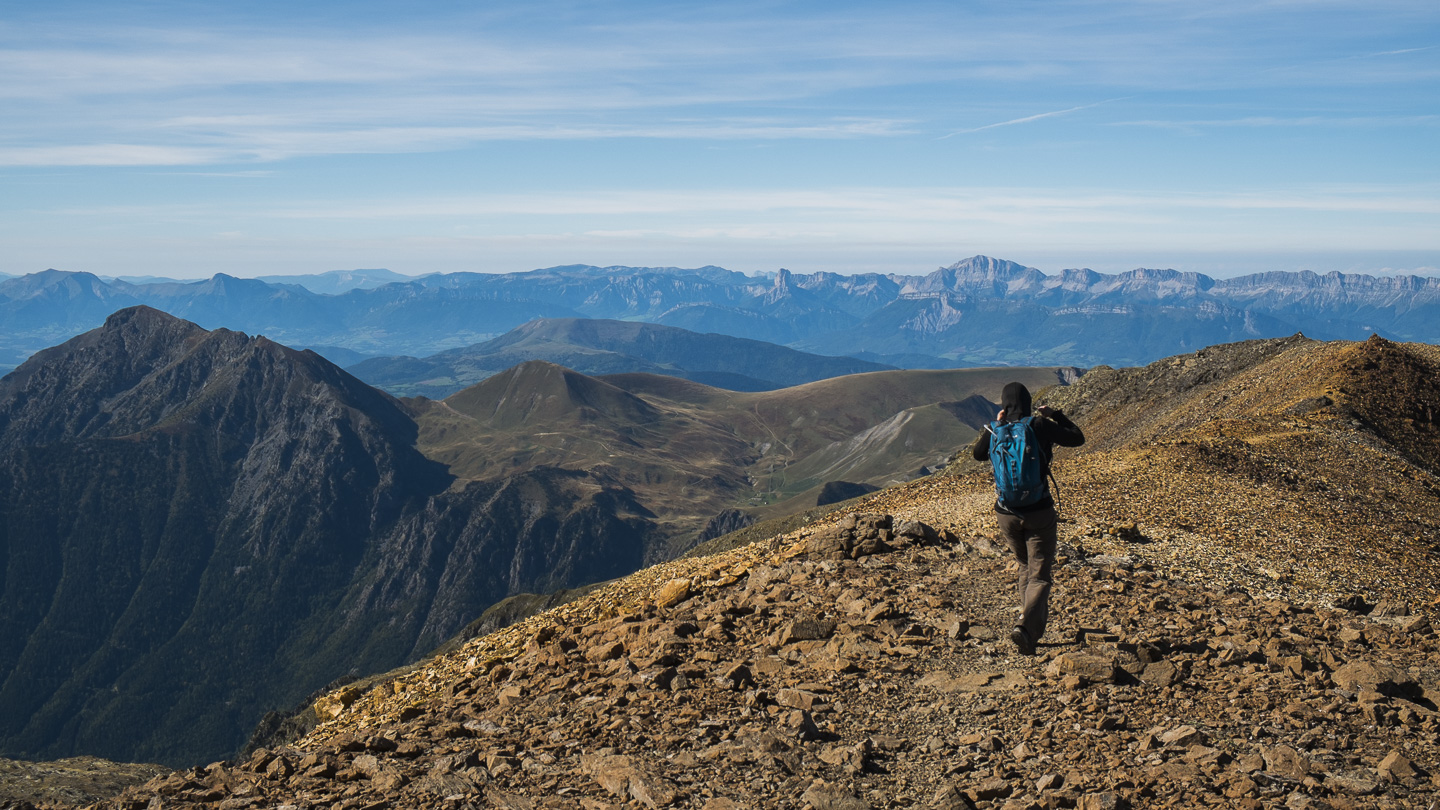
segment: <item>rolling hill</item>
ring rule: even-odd
[[[584,471],[633,492],[675,538],[677,551],[692,543],[703,526],[725,509],[742,509],[769,516],[813,507],[820,487],[834,480],[886,486],[943,466],[957,447],[972,441],[980,425],[992,417],[1000,388],[1015,379],[1037,389],[1073,379],[1074,369],[980,369],[889,371],[844,376],[774,391],[738,393],[672,377],[634,373],[591,378],[544,361],[529,361],[438,402],[416,402],[420,448],[462,479],[484,480],[540,465]]]

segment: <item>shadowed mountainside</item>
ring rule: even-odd
[[[418,428],[398,401],[364,384],[317,356],[226,330],[207,331],[154,310],[139,307],[112,315],[104,327],[42,353],[0,382],[0,727],[0,751],[49,758],[83,752],[112,758],[184,763],[224,755],[241,745],[264,709],[291,704],[342,674],[386,669],[433,648],[493,602],[514,593],[574,586],[632,571],[644,559],[650,521],[628,496],[577,472],[526,470],[494,481],[450,488],[453,478],[416,448]]]
[[[397,403],[317,357],[222,329],[211,333],[153,310],[132,308],[113,315],[104,327],[42,353],[0,383],[0,551],[6,563],[0,617],[0,735],[4,750],[53,755],[79,749],[113,758],[137,755],[164,760],[186,750],[224,751],[213,740],[242,735],[266,682],[288,670],[344,672],[350,662],[294,643],[335,607],[373,536],[415,504],[445,488],[449,476],[414,449],[415,427]]]

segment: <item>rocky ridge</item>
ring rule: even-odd
[[[967,465],[878,493],[793,531],[712,556],[658,565],[389,677],[330,693],[314,706],[326,721],[302,741],[154,779],[106,804],[111,807],[562,807],[829,808],[1432,807],[1440,787],[1440,666],[1434,544],[1440,533],[1440,489],[1427,462],[1428,421],[1374,410],[1361,383],[1388,367],[1395,408],[1423,405],[1435,357],[1426,347],[1290,341],[1223,347],[1108,376],[1094,373],[1063,394],[1092,441],[1057,462],[1064,523],[1050,629],[1033,659],[1018,656],[1004,636],[1014,619],[1013,564],[994,541],[988,476]]]
[[[1072,414],[1086,427],[1087,445],[1060,453],[1062,499],[1095,530],[1129,524],[1167,567],[1187,569],[1194,578],[1234,578],[1248,588],[1282,595],[1295,590],[1334,600],[1362,591],[1373,601],[1398,599],[1433,605],[1440,601],[1440,426],[1435,419],[1440,396],[1440,363],[1434,346],[1396,343],[1377,338],[1358,343],[1309,341],[1299,337],[1215,347],[1136,369],[1093,371],[1075,388],[1053,388],[1041,399]]]
[[[1427,807],[1440,784],[1440,673],[1435,632],[1427,616],[1394,617],[1394,605],[1364,616],[1350,610],[1208,590],[1175,578],[1135,555],[1098,554],[1067,544],[1057,581],[1055,622],[1038,658],[1020,658],[1001,637],[1012,619],[1009,561],[984,535],[962,537],[870,512],[705,559],[665,564],[491,636],[364,692],[341,690],[316,705],[332,718],[297,747],[257,751],[245,762],[216,764],[161,777],[111,803],[112,807],[189,806],[610,808],[614,807],[1015,808],[1162,806],[1185,807]]]

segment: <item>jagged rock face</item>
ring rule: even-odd
[[[634,570],[642,560],[649,519],[618,490],[597,486],[582,474],[538,473],[446,494],[451,476],[415,449],[418,428],[396,400],[361,383],[317,356],[226,330],[210,332],[156,311],[139,308],[114,314],[105,327],[41,354],[0,383],[0,752],[51,758],[81,752],[114,759],[186,763],[217,758],[238,749],[264,710],[290,705],[343,673],[391,668],[433,647],[508,593],[576,585]]]
[[[545,593],[621,576],[640,568],[656,532],[649,513],[626,490],[604,486],[587,473],[544,468],[494,482],[480,482],[433,499],[426,509],[404,519],[375,546],[373,572],[345,601],[345,624],[326,643],[342,648],[364,642],[375,648],[362,657],[376,660],[409,660],[436,648],[491,605],[512,594]],[[359,659],[350,666],[361,673],[383,668]],[[388,628],[372,627],[378,617],[393,617]]]
[[[726,509],[715,515],[706,525],[699,535],[698,542],[703,543],[726,534],[745,528],[755,522],[754,517],[738,510]]]

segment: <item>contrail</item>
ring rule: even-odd
[[[1131,97],[1121,97],[1061,110],[1046,112],[1038,114],[968,129],[959,130],[940,137],[939,139],[945,139],[956,135],[973,133],[996,128],[1020,124],[1042,119],[1059,116],[1082,110],[1096,107],[1113,102],[1124,100]]]

